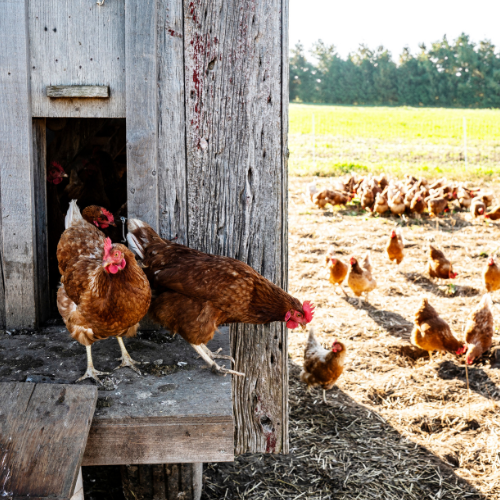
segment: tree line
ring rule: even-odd
[[[467,34],[462,34],[451,44],[446,37],[427,48],[425,44],[420,44],[418,54],[413,55],[408,48],[404,49],[397,63],[393,61],[391,53],[383,47],[373,50],[364,45],[344,59],[338,55],[334,46],[325,44],[321,40],[315,43],[308,58],[302,44],[298,43],[290,53],[290,101],[298,102],[355,105],[395,105],[449,107],[500,108],[500,53],[495,53],[495,46],[487,40],[475,45]]]

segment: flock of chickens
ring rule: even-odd
[[[127,221],[129,247],[111,241],[112,229],[116,225],[114,215],[104,207],[71,200],[64,222],[65,227],[57,246],[57,258],[61,281],[57,297],[58,309],[72,337],[87,348],[87,370],[79,380],[90,378],[100,382],[98,376],[105,374],[94,369],[90,347],[95,341],[114,336],[118,340],[122,355],[120,368],[126,367],[141,372],[126,350],[122,337],[135,336],[140,320],[148,313],[155,322],[185,338],[215,373],[243,376],[245,374],[218,365],[214,359],[220,358],[235,361],[231,357],[211,352],[206,345],[220,325],[230,323],[264,324],[275,321],[285,322],[288,328],[306,327],[313,319],[314,307],[308,300],[302,303],[240,261],[227,257],[210,255],[161,238],[148,224],[135,218]],[[409,176],[404,184],[380,178],[336,180],[336,189],[319,191],[309,185],[308,193],[310,200],[319,206],[349,202],[355,194],[359,195],[361,206],[379,213],[390,210],[401,215],[407,208],[421,214],[427,205],[430,215],[437,215],[448,208],[450,202],[477,208],[487,217],[500,217],[500,208],[484,213],[493,200],[490,194],[461,186],[447,186],[442,180],[430,186]],[[425,298],[415,314],[412,342],[432,355],[433,351],[466,354],[466,362],[470,364],[492,346],[493,320],[490,296],[488,292],[469,316],[464,340],[456,338],[448,325]],[[311,328],[305,352],[301,380],[309,387],[319,385],[325,390],[333,386],[343,370],[347,350],[344,344],[335,339],[330,349],[324,349],[316,339]],[[330,249],[324,258],[331,284],[338,287],[347,295],[342,285],[344,281],[358,299],[358,308],[376,286],[369,254],[362,259],[352,256],[347,265]],[[458,276],[442,251],[429,244],[427,271],[432,279],[450,280]],[[404,261],[405,245],[400,228],[391,231],[386,246],[387,258],[397,266]],[[486,291],[492,292],[500,288],[500,271],[492,255],[483,273]],[[61,165],[51,165],[47,182],[56,184],[66,175]]]
[[[447,185],[443,179],[429,186],[425,181],[408,176],[405,183],[389,181],[383,175],[377,178],[356,179],[351,176],[347,181],[335,180],[335,189],[317,190],[314,183],[308,186],[305,197],[321,208],[328,204],[344,204],[352,200],[354,195],[358,195],[362,207],[380,213],[390,210],[399,216],[406,211],[421,213],[427,205],[430,217],[449,209],[449,203],[453,202],[462,207],[470,207],[473,217],[483,215],[494,220],[500,218],[500,206],[486,213],[486,208],[492,204],[493,195],[477,189]],[[466,364],[471,364],[491,347],[494,329],[491,298],[490,293],[500,289],[500,270],[491,254],[482,273],[486,293],[468,318],[463,339],[457,338],[447,324],[429,302],[427,298],[423,299],[415,314],[411,342],[427,352],[432,361],[432,351],[448,352],[459,356],[466,353]],[[304,364],[301,379],[309,386],[320,385],[324,390],[332,387],[342,372],[346,355],[346,347],[335,339],[330,351],[325,349],[317,342],[311,330],[305,351]],[[369,293],[377,287],[368,253],[362,260],[352,255],[347,265],[340,259],[332,247],[325,256],[325,263],[329,273],[329,282],[347,295],[342,285],[345,281],[357,299],[360,308],[362,294],[367,299]],[[453,280],[457,274],[443,252],[429,243],[426,269],[430,279]],[[391,230],[385,249],[387,259],[397,266],[402,263],[405,255],[405,245],[401,228]]]
[[[419,216],[427,212],[431,218],[454,209],[459,210],[463,209],[470,210],[473,217],[483,216],[492,220],[500,220],[500,204],[488,211],[493,202],[493,194],[480,188],[468,187],[464,183],[452,184],[444,178],[431,183],[424,179],[418,179],[408,174],[404,181],[388,180],[384,173],[376,177],[350,176],[347,180],[335,179],[331,188],[318,190],[315,183],[311,183],[308,188],[307,196],[318,208],[323,208],[328,204],[333,205],[345,205],[355,199],[363,209],[375,214],[383,214],[389,212],[395,215],[412,214]]]

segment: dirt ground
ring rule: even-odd
[[[498,336],[494,340],[493,348],[469,370],[471,395],[468,403],[464,358],[447,355],[430,363],[427,354],[409,343],[413,314],[422,297],[426,296],[459,337],[469,313],[482,297],[481,271],[490,252],[499,246],[500,227],[481,221],[472,221],[467,213],[459,213],[436,220],[370,216],[353,208],[319,210],[304,201],[303,193],[311,178],[291,178],[289,203],[290,261],[290,292],[302,300],[311,300],[317,305],[314,326],[318,339],[329,346],[335,337],[345,343],[348,350],[345,370],[336,387],[327,393],[328,407],[322,401],[320,388],[308,393],[298,379],[306,335],[296,331],[290,334],[290,454],[286,456],[256,454],[240,456],[231,464],[211,464],[206,466],[203,499],[350,499],[500,499],[500,419],[498,408],[500,397],[500,358],[497,354]],[[323,267],[324,255],[331,245],[345,262],[350,255],[361,256],[370,251],[377,288],[359,310],[348,287],[349,300],[341,295],[329,284]],[[454,288],[434,285],[425,275],[425,247],[428,239],[444,250],[458,272]],[[402,225],[407,247],[405,259],[399,270],[393,270],[383,249],[390,229]],[[103,481],[89,470],[86,475],[87,499],[98,500]],[[317,185],[328,186],[328,179],[321,179]],[[494,314],[500,309],[495,297]]]
[[[437,229],[436,220],[370,216],[353,208],[320,210],[305,202],[303,194],[310,178],[291,178],[289,200],[290,292],[302,300],[311,300],[317,305],[314,325],[317,336],[323,344],[330,344],[335,337],[345,343],[348,349],[346,368],[337,385],[328,395],[329,408],[322,403],[320,389],[307,393],[298,379],[307,334],[291,333],[289,347],[291,367],[290,396],[290,455],[286,457],[268,457],[264,455],[241,457],[233,464],[209,466],[204,498],[369,499],[415,499],[500,498],[500,417],[497,410],[500,397],[500,357],[496,357],[497,336],[491,351],[469,369],[471,396],[468,404],[464,359],[449,355],[430,363],[427,354],[409,343],[413,314],[422,297],[426,297],[457,334],[461,335],[468,314],[481,298],[484,291],[480,275],[488,254],[499,246],[500,227],[482,221],[472,221],[467,213],[458,213],[439,220]],[[346,284],[350,300],[332,289],[323,267],[324,255],[331,245],[345,263],[350,255],[361,256],[370,251],[377,288],[359,310]],[[444,250],[458,274],[454,288],[434,285],[425,275],[425,249],[428,239]],[[391,228],[401,225],[407,245],[406,256],[399,270],[394,271],[383,250]],[[328,179],[320,179],[317,186],[328,186]],[[500,306],[496,303],[493,311],[498,314]]]

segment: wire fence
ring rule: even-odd
[[[436,173],[448,171],[458,175],[471,169],[478,174],[489,175],[500,173],[500,111],[494,110],[424,109],[406,108],[367,108],[327,106],[290,105],[290,168],[292,174],[335,174],[338,169],[353,169],[385,171],[398,170],[406,173],[410,171]]]

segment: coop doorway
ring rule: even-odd
[[[64,220],[70,201],[76,198],[80,211],[91,205],[98,205],[107,209],[114,217],[116,227],[111,226],[102,230],[115,242],[121,241],[123,232],[121,217],[127,217],[127,199],[126,120],[122,118],[113,119],[93,118],[47,118],[45,134],[46,138],[46,187],[48,278],[50,313],[45,315],[51,323],[60,318],[56,307],[56,295],[60,280],[56,251],[59,239],[64,230]]]

